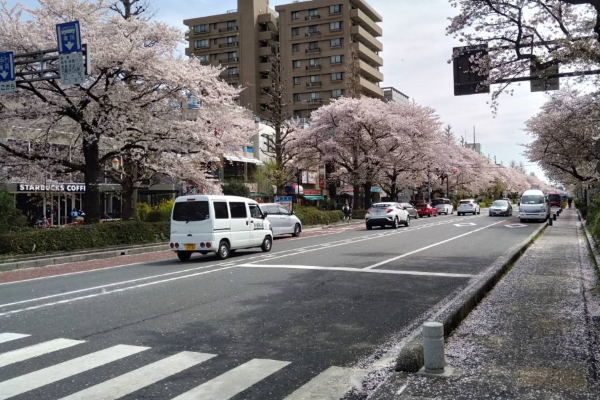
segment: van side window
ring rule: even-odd
[[[230,202],[229,205],[230,212],[232,220],[233,219],[240,219],[247,218],[247,216],[246,203],[242,202]]]
[[[262,213],[258,205],[256,204],[249,204],[250,214],[252,218],[262,218]]]
[[[228,209],[227,204],[226,202],[214,202],[215,218],[216,219],[228,219],[229,217]]]

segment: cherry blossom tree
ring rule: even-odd
[[[501,84],[493,93],[494,105],[498,95],[506,89],[514,78],[530,74],[531,65],[539,72],[553,65],[560,64],[562,68],[577,71],[597,67],[600,62],[600,1],[596,0],[449,0],[451,5],[459,10],[447,28],[447,34],[459,39],[464,45],[477,45],[488,44],[490,52],[488,58],[475,56],[471,59],[477,64],[473,72],[489,76],[485,84],[492,84],[500,79],[508,79],[507,83]]]
[[[102,0],[39,0],[40,7],[31,9],[19,4],[10,9],[4,1],[0,3],[0,48],[13,50],[17,53],[29,52],[56,47],[55,24],[73,20],[80,21],[83,42],[89,44],[92,54],[92,72],[82,85],[65,86],[58,80],[20,84],[16,93],[0,97],[0,118],[5,125],[14,126],[19,121],[28,121],[30,126],[42,130],[46,134],[32,134],[22,139],[35,144],[24,150],[21,142],[0,142],[1,152],[35,163],[46,164],[63,173],[78,172],[84,176],[86,187],[83,206],[86,212],[86,222],[97,222],[100,212],[100,192],[98,182],[102,173],[111,169],[107,165],[116,157],[124,156],[143,167],[151,167],[164,174],[178,176],[183,162],[192,162],[187,170],[208,163],[210,159],[232,145],[244,144],[251,132],[245,125],[232,123],[238,118],[230,118],[227,113],[234,109],[238,91],[219,79],[220,69],[202,66],[196,58],[186,59],[177,54],[177,45],[184,39],[181,30],[144,18],[145,4],[137,1],[106,2]],[[193,96],[201,106],[194,118],[184,117],[181,105],[187,103],[188,96]],[[203,174],[196,174],[197,183],[211,185]]]

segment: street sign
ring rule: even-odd
[[[80,26],[78,21],[72,21],[67,23],[57,24],[56,26],[58,49],[58,54],[66,54],[78,52],[82,52],[82,47],[80,33]]]
[[[458,224],[453,224],[457,227],[463,227],[472,226],[476,226],[476,223],[460,223]]]
[[[554,90],[559,90],[560,86],[560,78],[546,78],[549,76],[553,76],[559,74],[559,66],[560,65],[556,64],[542,70],[537,70],[535,66],[531,64],[530,71],[530,76],[532,79],[530,82],[530,92],[542,92]]]
[[[76,53],[59,54],[59,70],[61,82],[64,85],[82,84],[85,80],[85,70],[83,62],[83,57],[81,51]]]
[[[14,60],[14,56],[13,52],[4,52],[0,54],[0,94],[5,94],[10,93],[16,91],[15,76]]]

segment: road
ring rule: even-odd
[[[438,307],[503,254],[529,236],[540,224],[518,224],[518,218],[481,216],[443,216],[413,220],[410,228],[366,230],[362,224],[309,233],[300,238],[276,240],[270,254],[252,250],[239,251],[226,261],[217,261],[213,256],[195,256],[185,264],[175,258],[19,282],[0,284],[0,399],[149,399],[336,399],[383,361],[377,359],[425,314]]]

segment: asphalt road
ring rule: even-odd
[[[363,225],[345,226],[303,238],[276,240],[270,254],[253,250],[239,251],[228,260],[218,262],[214,257],[197,255],[186,263],[173,260],[139,264],[0,285],[0,399],[137,399],[144,398],[167,399],[338,399],[376,365],[382,348],[433,308],[440,307],[448,296],[465,287],[471,278],[485,270],[498,257],[530,235],[540,224],[518,224],[518,218],[482,216],[444,216],[414,220],[409,228],[366,230]]]

